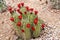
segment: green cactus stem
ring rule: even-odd
[[[41,24],[42,26],[43,21],[39,20],[37,25],[34,25],[35,31],[33,31],[33,37],[39,37],[42,30]]]
[[[31,25],[27,24],[29,23],[29,21],[25,21],[28,19],[24,20],[21,21],[23,21],[23,25],[22,30],[23,28],[25,32],[23,33],[22,34],[24,38],[24,40],[29,40],[31,38],[31,34],[30,29],[31,29]]]

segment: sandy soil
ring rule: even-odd
[[[18,3],[20,2],[24,2],[26,6],[27,5],[31,7],[36,9],[34,10],[38,10],[39,12],[38,16],[43,20],[45,20],[43,21],[47,24],[47,28],[46,26],[44,32],[43,30],[43,35],[41,35],[41,37],[34,39],[31,40],[60,40],[60,10],[56,10],[52,9],[51,8],[49,0],[48,0],[48,4],[44,3],[47,1],[45,0],[40,1],[38,0],[13,0],[15,1],[9,0],[10,1],[6,0],[4,1],[6,1],[6,5],[9,5],[16,8]],[[11,21],[9,19],[11,15],[10,15],[8,11],[7,11],[3,13],[0,13],[0,40],[16,40],[17,36],[16,38],[16,35],[14,35],[15,32],[13,30],[13,26],[11,25]]]

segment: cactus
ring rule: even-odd
[[[7,7],[4,0],[0,0],[0,12],[1,12],[5,11]]]
[[[44,23],[43,20],[39,19],[37,13],[38,15],[38,11],[34,11],[33,8],[29,8],[28,6],[24,6],[24,3],[19,3],[18,5],[18,9],[13,9],[15,8],[9,7],[8,9],[11,14],[11,18],[10,19],[12,22],[16,31],[17,31],[18,37],[19,35],[21,39],[24,40],[29,40],[33,37],[37,37],[41,35],[40,34],[45,25],[42,23]]]

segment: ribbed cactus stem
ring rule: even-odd
[[[39,37],[42,30],[42,27],[41,26],[43,22],[42,22],[39,20],[37,25],[34,25],[35,31],[33,31],[33,37]]]
[[[22,29],[24,29],[24,32],[21,34],[24,36],[21,36],[25,39],[23,40],[29,40],[31,37],[31,31],[30,33],[31,25],[28,23],[30,22],[26,19],[24,20],[22,20],[23,25]],[[27,21],[26,22],[26,20],[27,20]]]

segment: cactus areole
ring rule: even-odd
[[[12,22],[16,31],[18,32],[19,35],[20,33],[20,37],[24,40],[30,40],[30,38],[35,37],[41,36],[40,35],[40,34],[42,30],[45,26],[44,22],[42,22],[44,21],[39,18],[38,17],[37,13],[38,15],[38,11],[37,11],[32,8],[27,7],[29,6],[24,6],[24,3],[20,3],[16,6],[18,7],[14,10],[14,8],[10,7],[8,9],[11,14],[11,18],[10,19]]]

